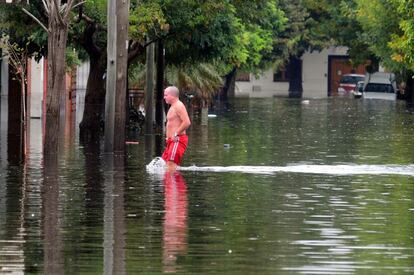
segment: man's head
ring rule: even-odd
[[[164,91],[164,100],[165,100],[167,104],[171,104],[178,100],[179,96],[179,91],[177,87],[173,86],[168,86]]]

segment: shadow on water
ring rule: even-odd
[[[107,154],[109,155],[104,155],[104,171],[113,171],[105,175],[104,180],[104,189],[105,193],[104,198],[104,274],[126,274],[125,259],[125,235],[126,231],[124,202],[125,166],[125,161],[124,156],[115,156]]]

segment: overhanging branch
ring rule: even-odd
[[[85,1],[83,1],[78,3],[74,5],[73,5],[72,9],[74,9],[79,6],[84,4],[85,3],[87,2]]]
[[[37,18],[27,10],[24,8],[22,8],[23,12],[30,16],[33,20],[34,19],[48,34],[49,32],[45,25]]]

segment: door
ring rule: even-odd
[[[348,56],[329,56],[328,59],[328,96],[332,96],[337,95],[337,92],[342,75],[347,74],[353,73],[358,74],[365,74],[365,64],[362,64],[356,67],[353,67]]]

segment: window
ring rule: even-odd
[[[365,92],[372,92],[389,93],[394,93],[394,89],[393,89],[392,85],[388,84],[370,83],[369,82],[365,88]]]
[[[340,83],[347,84],[355,84],[359,82],[360,81],[364,81],[364,76],[347,75],[345,75],[341,78]]]
[[[289,80],[288,74],[286,69],[284,68],[286,67],[281,67],[280,69],[275,71],[273,75],[273,81],[276,82],[288,82]]]
[[[236,77],[236,81],[240,81],[249,82],[250,80],[250,73],[242,72],[238,72]]]

